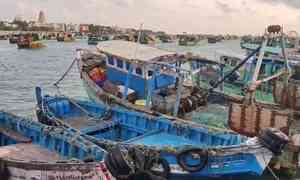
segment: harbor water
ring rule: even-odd
[[[9,44],[8,41],[0,41],[0,109],[20,115],[28,117],[33,116],[33,111],[35,103],[34,87],[39,86],[52,94],[60,94],[72,97],[87,98],[87,96],[82,86],[76,64],[74,66],[69,73],[59,85],[59,87],[55,87],[53,84],[60,78],[72,63],[75,57],[75,52],[77,48],[87,48],[95,50],[95,46],[88,46],[86,40],[79,40],[69,43],[63,43],[55,41],[45,41],[46,48],[32,50],[18,49],[15,44]],[[205,57],[218,59],[218,56],[223,53],[243,55],[243,53],[238,40],[226,41],[214,44],[202,44],[198,46],[188,47],[179,47],[174,44],[164,44],[158,45],[158,47],[173,51],[182,52],[191,52]],[[262,177],[228,177],[228,179],[275,179],[271,176],[266,175]]]
[[[95,50],[95,46],[88,46],[86,40],[76,40],[78,41],[67,43],[63,43],[55,41],[47,41],[43,42],[46,46],[46,48],[29,50],[27,49],[18,49],[15,44],[9,44],[8,41],[0,41],[0,94],[0,108],[20,115],[31,116],[35,104],[34,93],[34,86],[40,86],[53,94],[59,93],[73,97],[87,97],[81,83],[77,69],[75,65],[70,72],[57,88],[53,85],[63,74],[71,64],[75,57],[76,49],[81,48],[87,48]],[[158,47],[173,51],[184,52],[190,52],[197,53],[203,56],[207,56],[211,58],[215,58],[221,52],[227,51],[229,53],[243,53],[239,46],[239,41],[226,41],[221,43],[201,45],[192,47],[179,47],[174,44],[166,44],[158,45]]]

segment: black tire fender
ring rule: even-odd
[[[107,154],[105,157],[104,162],[107,168],[113,177],[117,177],[118,175],[117,168],[115,167],[111,164],[112,162],[111,157],[110,159],[110,154]]]
[[[191,149],[187,149],[183,150],[177,154],[176,158],[178,163],[182,169],[186,171],[191,172],[191,173],[200,171],[207,165],[208,161],[208,151],[202,149],[196,148],[189,148]],[[199,156],[200,157],[200,161],[198,164],[194,165],[188,165],[185,160],[185,157],[188,155],[193,155],[191,154],[195,154]]]
[[[111,161],[111,165],[112,163],[113,167],[117,168],[119,175],[129,175],[131,171],[131,169],[128,165],[125,159],[124,158],[122,153],[120,149],[119,148],[119,147],[113,149],[112,150],[109,154]]]
[[[160,157],[158,158],[153,158],[148,161],[146,165],[146,170],[148,170],[153,174],[157,176],[160,176],[166,179],[168,179],[169,176],[171,171],[168,161],[165,159]],[[162,172],[155,171],[151,170],[155,164],[160,164],[162,166],[163,170]]]

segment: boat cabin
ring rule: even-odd
[[[145,98],[147,86],[151,86],[154,90],[166,87],[175,83],[175,78],[171,75],[163,73],[159,73],[155,75],[155,80],[152,79],[155,69],[155,62],[162,62],[168,59],[176,59],[176,53],[169,52],[146,46],[139,45],[138,48],[136,43],[134,43],[123,41],[110,41],[112,42],[102,43],[97,46],[98,50],[103,53],[107,56],[106,60],[107,70],[107,77],[111,82],[125,86],[128,78],[129,78],[129,82],[128,87],[133,90],[137,93],[138,98]]]

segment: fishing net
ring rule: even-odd
[[[192,121],[198,123],[203,124],[209,126],[220,128],[227,128],[228,120],[228,107],[223,106],[218,104],[210,104],[204,107],[203,107],[196,112],[193,112],[192,117]]]

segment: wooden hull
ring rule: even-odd
[[[104,163],[86,164],[61,164],[57,163],[53,164],[43,164],[31,162],[21,162],[9,160],[1,162],[6,164],[6,171],[9,172],[8,180],[29,180],[33,179],[42,180],[63,180],[61,179],[76,180],[82,179],[87,180],[110,180],[114,179],[107,170]]]
[[[8,113],[0,112],[0,180],[58,180],[65,179],[76,180],[80,179],[93,180],[110,180],[109,175],[102,161],[106,152],[96,145],[80,136],[75,136],[71,130],[60,127],[49,127],[38,122],[18,117]],[[93,157],[88,161],[85,159],[90,157]]]
[[[298,111],[300,111],[300,81],[298,80],[290,80],[287,86],[286,86],[284,82],[280,81],[277,81],[274,86],[274,92],[273,94],[275,102],[281,105],[282,107],[292,109]]]
[[[9,43],[12,44],[16,44],[17,42],[17,38],[9,38]]]
[[[265,104],[256,102],[250,105],[249,104],[245,104],[241,101],[242,102],[236,102],[232,101],[229,106],[229,125],[231,129],[239,133],[244,135],[253,137],[258,135],[261,130],[271,127],[279,129],[288,134],[290,120],[292,119],[292,113],[288,110],[283,110],[278,106],[269,104]]]

